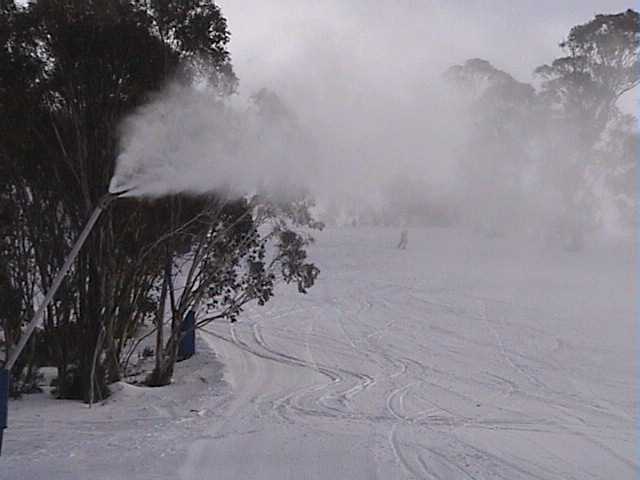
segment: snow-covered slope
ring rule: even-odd
[[[50,452],[63,450],[54,437],[47,448],[45,439],[30,453],[27,439],[34,430],[64,431],[64,425],[30,421],[27,406],[12,411],[12,429],[7,432],[7,462],[12,476],[6,478],[87,478],[69,472],[93,472],[92,478],[273,479],[634,479],[639,469],[635,450],[635,271],[630,247],[592,248],[579,255],[499,239],[487,240],[460,229],[426,229],[409,231],[409,246],[404,252],[394,248],[400,232],[391,229],[330,229],[319,234],[311,255],[322,268],[321,278],[307,296],[288,289],[264,308],[251,308],[238,323],[210,325],[200,336],[224,365],[225,385],[196,392],[192,416],[178,402],[159,427],[152,421],[139,424],[130,441],[117,424],[96,425],[96,437],[61,436],[73,442],[76,456],[58,460]],[[120,476],[133,455],[117,457],[109,446],[115,437],[124,449],[141,431],[150,434],[149,445],[141,448],[140,464],[129,477]],[[44,477],[31,458],[48,452],[52,476]],[[152,391],[156,395],[181,398],[179,385]],[[122,396],[122,405],[134,405],[132,393]],[[168,457],[156,453],[173,445]],[[125,467],[114,467],[123,458]]]

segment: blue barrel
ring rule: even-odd
[[[0,369],[0,455],[2,448],[2,440],[4,429],[7,429],[8,408],[9,386],[9,371],[5,369]]]
[[[178,352],[178,361],[184,360],[192,357],[195,353],[195,311],[189,311],[185,317],[181,327],[181,339]]]

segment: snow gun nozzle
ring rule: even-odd
[[[114,191],[110,191],[104,195],[101,199],[99,203],[99,208],[105,209],[116,199],[124,196],[128,193],[135,189],[135,187],[129,187]]]
[[[125,188],[115,191],[111,191],[107,194],[111,196],[111,197],[116,198],[123,196],[135,189],[135,187],[127,187],[129,188]]]

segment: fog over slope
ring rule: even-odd
[[[372,211],[405,223],[426,205],[436,217],[472,218],[475,223],[506,224],[523,216],[547,226],[560,222],[583,223],[587,220],[572,218],[582,212],[560,212],[563,193],[572,187],[565,167],[545,153],[545,148],[579,158],[579,145],[571,125],[562,125],[553,131],[530,133],[526,122],[514,125],[507,141],[524,143],[539,162],[520,168],[500,139],[485,153],[477,152],[479,134],[491,127],[485,117],[468,113],[474,97],[444,81],[445,70],[470,58],[483,58],[518,81],[540,86],[532,70],[562,54],[558,46],[573,25],[588,22],[595,13],[614,13],[634,6],[629,1],[564,1],[561,8],[551,1],[513,5],[509,2],[414,2],[299,2],[288,0],[265,3],[249,0],[220,2],[232,33],[231,54],[240,82],[239,94],[224,104],[207,92],[171,88],[123,124],[123,154],[115,183],[130,186],[123,178],[132,176],[140,195],[187,191],[198,193],[225,188],[237,192],[253,192],[265,188],[278,193],[288,192],[292,185],[310,190],[322,207],[348,211],[355,218]],[[275,93],[293,121],[284,124],[256,109],[250,97],[263,88]],[[604,193],[588,216],[606,217],[608,200]],[[513,164],[514,175],[492,170],[491,163]],[[633,92],[619,101],[621,109],[630,111],[637,93]],[[590,172],[597,184],[599,172]]]

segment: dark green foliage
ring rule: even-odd
[[[114,170],[122,120],[152,99],[170,80],[186,87],[196,84],[224,96],[234,92],[237,83],[226,47],[230,37],[225,20],[216,4],[209,0],[41,0],[20,8],[8,1],[0,1],[0,173],[4,181],[0,188],[0,281],[5,347],[15,344],[22,324],[30,318],[37,294],[46,291],[87,218],[106,191]],[[38,358],[58,367],[57,395],[63,398],[101,399],[108,394],[107,384],[119,379],[136,344],[133,339],[142,323],[153,321],[157,329],[156,366],[148,384],[162,386],[171,380],[182,320],[187,311],[208,303],[215,318],[234,320],[248,301],[266,302],[273,294],[276,267],[291,255],[287,252],[276,255],[277,261],[265,260],[270,237],[257,232],[265,216],[257,216],[257,204],[246,200],[228,201],[214,195],[190,198],[173,196],[151,201],[121,199],[111,206],[92,233],[44,319],[42,340],[37,343]],[[313,226],[304,203],[296,203],[295,226]],[[186,288],[179,290],[175,285],[181,266],[193,265]],[[171,326],[166,336],[164,330],[164,303],[170,304]],[[313,276],[306,274],[303,286],[311,286]],[[277,214],[282,219],[293,217],[281,209]],[[286,280],[302,277],[294,272]]]
[[[307,255],[305,248],[307,244],[306,240],[300,235],[292,231],[285,230],[280,233],[280,242],[279,246],[283,258],[281,266],[281,270],[283,277],[287,283],[292,282],[296,282],[299,293],[306,293],[306,290],[312,286],[319,273],[319,269],[315,265],[305,262]]]
[[[553,61],[551,65],[543,65],[535,71],[543,80],[543,94],[549,101],[562,107],[565,113],[575,121],[585,117],[590,125],[583,125],[583,139],[593,143],[615,113],[615,103],[621,95],[638,85],[640,81],[640,15],[635,11],[630,9],[625,12],[607,15],[597,15],[589,22],[572,28],[567,39],[560,44],[566,55]]]
[[[212,2],[148,2],[113,0],[42,0],[21,8],[7,1],[0,3],[0,167],[3,182],[0,202],[11,215],[2,223],[12,235],[4,238],[0,258],[4,290],[19,291],[22,299],[18,306],[12,293],[12,310],[6,304],[5,343],[14,344],[21,323],[29,318],[35,291],[46,290],[88,216],[107,189],[118,153],[118,123],[171,79],[187,83],[207,81],[232,91],[236,83],[225,46],[229,38],[225,20]],[[153,202],[122,201],[103,217],[43,320],[50,360],[59,368],[58,395],[89,399],[92,360],[96,351],[101,352],[95,374],[95,391],[98,396],[106,392],[105,383],[119,377],[118,358],[137,325],[152,314],[156,293],[156,280],[162,271],[157,251],[164,251],[170,237],[170,248],[177,253],[189,250],[188,235],[205,228],[202,224],[183,229],[178,239],[171,229],[198,216],[207,204],[201,200],[169,199]],[[206,59],[209,70],[202,69],[198,63]],[[195,16],[187,13],[198,6],[202,7]],[[154,9],[152,3],[165,8]]]
[[[618,14],[596,15],[594,19],[584,24],[572,28],[566,40],[560,44],[566,55],[540,67],[535,71],[543,80],[541,98],[554,112],[549,123],[551,127],[563,132],[562,142],[573,147],[567,154],[568,162],[557,176],[562,183],[565,215],[578,220],[570,223],[569,234],[571,247],[579,249],[583,242],[582,235],[593,226],[596,215],[596,201],[588,179],[588,172],[598,164],[599,142],[606,141],[607,131],[620,115],[616,103],[621,95],[640,84],[640,15],[633,9]],[[612,163],[607,170],[613,170],[616,166]]]
[[[608,184],[622,209],[628,209],[630,185],[635,185],[633,162],[628,159],[637,154],[637,134],[621,124],[622,116],[616,105],[619,97],[640,84],[640,15],[632,9],[618,14],[598,15],[587,23],[573,27],[561,45],[564,55],[551,63],[537,68],[535,72],[542,81],[539,91],[491,65],[488,61],[476,58],[450,68],[444,75],[458,96],[468,101],[464,120],[471,124],[467,147],[460,151],[461,175],[467,177],[462,194],[473,204],[481,201],[487,208],[483,227],[492,235],[521,222],[527,227],[528,215],[546,215],[546,225],[558,234],[569,249],[580,249],[584,243],[584,235],[597,227],[600,216],[596,187],[598,176],[609,179]],[[547,196],[534,202],[536,190],[525,190],[524,185],[538,183]]]

